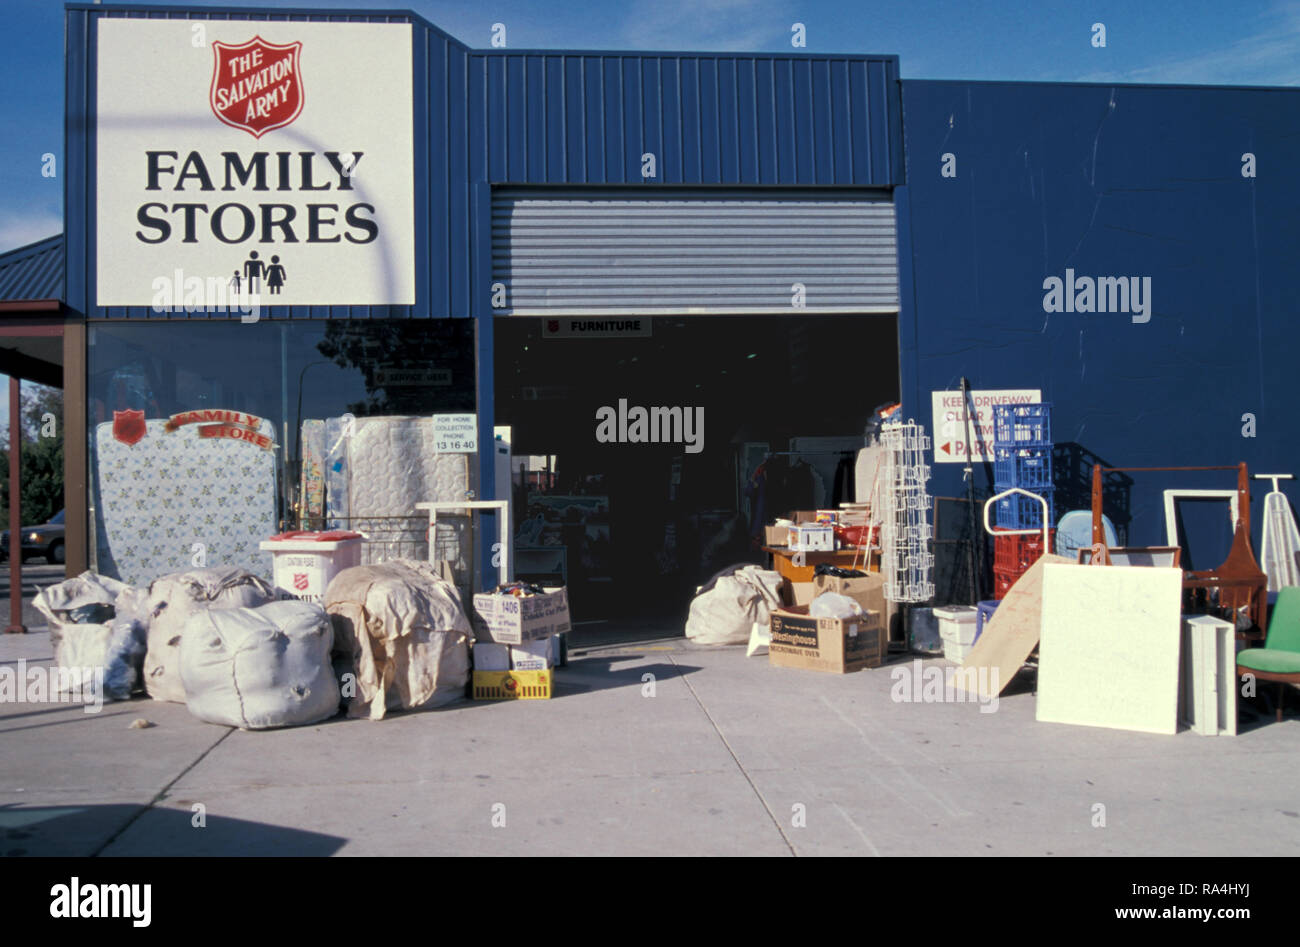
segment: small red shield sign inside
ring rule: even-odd
[[[308,589],[308,575],[303,573],[294,573],[292,579],[292,583],[295,589],[300,591]]]
[[[222,122],[249,132],[257,138],[268,131],[288,125],[301,113],[304,101],[299,62],[302,43],[298,42],[282,45],[268,43],[259,36],[239,46],[213,42],[214,62],[210,101],[213,111]]]
[[[143,410],[128,410],[118,411],[114,410],[113,435],[115,439],[129,446],[138,443],[146,434],[145,416]]]

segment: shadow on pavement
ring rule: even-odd
[[[0,806],[0,857],[88,856],[98,854],[130,827],[149,839],[145,847],[134,841],[132,854],[152,856],[330,856],[348,840],[334,836],[237,819],[205,814],[202,828],[193,824],[197,814],[189,809],[151,808],[133,804],[90,805],[51,807]]]

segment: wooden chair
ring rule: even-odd
[[[1281,590],[1274,608],[1264,648],[1243,649],[1237,656],[1237,673],[1239,678],[1250,673],[1257,680],[1278,682],[1277,721],[1282,721],[1285,692],[1287,684],[1300,684],[1300,587],[1286,587]]]

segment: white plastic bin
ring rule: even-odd
[[[949,606],[934,609],[934,615],[938,622],[939,634],[943,642],[943,650],[945,659],[962,665],[973,648],[977,632],[978,609],[968,606]]]
[[[976,636],[977,608],[968,606],[947,606],[934,609],[934,615],[938,621],[939,635],[944,641],[963,646],[973,645]]]
[[[260,544],[260,549],[273,554],[273,584],[299,599],[323,605],[325,589],[334,576],[343,570],[361,565],[362,534],[350,531],[292,531],[274,536]]]

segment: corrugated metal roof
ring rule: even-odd
[[[64,287],[64,236],[60,234],[0,255],[0,301],[15,301],[63,299]]]

